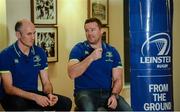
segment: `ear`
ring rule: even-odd
[[[16,36],[18,39],[22,37],[21,36],[20,32],[17,31],[16,34]]]
[[[103,34],[104,31],[102,27],[100,30],[101,30],[101,34]]]

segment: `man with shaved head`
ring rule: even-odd
[[[4,109],[7,110],[16,110],[14,111],[21,110],[25,111],[28,110],[44,110],[42,111],[51,110],[63,110],[68,111],[70,110],[72,105],[72,101],[67,97],[55,94],[53,94],[53,88],[48,76],[48,67],[47,58],[46,54],[43,49],[39,47],[34,45],[35,37],[35,33],[36,33],[34,24],[29,20],[27,19],[23,19],[19,21],[15,24],[15,29],[17,40],[16,42],[7,48],[3,50],[0,54],[0,71],[2,79],[5,96],[2,99],[1,103]],[[42,85],[42,91],[38,91],[38,76],[39,74]]]

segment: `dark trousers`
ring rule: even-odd
[[[111,91],[101,90],[102,89],[96,90],[92,89],[94,90],[82,90],[78,91],[75,95],[75,103],[77,107],[77,110],[84,111],[96,111],[98,110],[103,111],[107,110],[108,111],[132,111],[131,107],[129,105],[124,99],[124,98],[119,95],[119,98],[117,100],[118,104],[116,108],[116,109],[112,110],[114,109],[108,108],[108,98],[110,97],[111,93]]]
[[[3,107],[5,111],[70,111],[72,106],[72,102],[70,98],[60,95],[54,94],[58,96],[58,100],[56,104],[53,106],[42,107],[35,102],[36,101],[29,100],[16,96],[9,95],[5,95],[1,102],[2,106]],[[37,91],[39,92],[33,92],[35,93],[46,96],[43,92]]]

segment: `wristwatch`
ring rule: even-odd
[[[117,93],[111,93],[111,96],[114,95],[116,99],[119,99],[119,94]]]

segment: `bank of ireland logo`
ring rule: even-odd
[[[169,34],[165,33],[158,33],[154,35],[153,35],[144,42],[141,48],[141,54],[144,56],[157,56],[168,55],[169,51],[170,51],[171,43],[171,42]],[[149,51],[150,49],[150,53]]]

